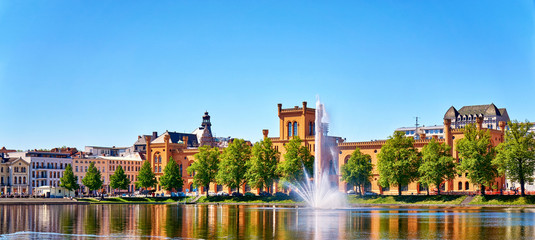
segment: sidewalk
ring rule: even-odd
[[[65,198],[0,198],[0,205],[69,205],[73,204],[78,205],[87,205],[90,203],[80,201],[72,200]]]

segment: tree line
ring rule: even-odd
[[[378,157],[377,169],[379,174],[379,185],[384,188],[391,186],[398,186],[398,196],[403,191],[401,187],[415,181],[426,187],[429,195],[429,187],[435,186],[440,195],[440,185],[446,181],[453,179],[456,174],[465,174],[472,184],[478,184],[483,195],[487,186],[492,188],[492,184],[495,178],[504,174],[512,181],[519,182],[521,195],[525,196],[525,183],[534,181],[535,161],[535,133],[530,131],[532,125],[529,121],[519,122],[515,120],[508,123],[509,128],[505,133],[503,142],[494,148],[489,130],[478,129],[474,124],[468,125],[464,128],[464,138],[457,140],[456,148],[459,158],[458,162],[451,156],[451,147],[446,144],[442,144],[433,139],[419,152],[414,146],[414,139],[405,137],[402,132],[395,132],[382,147]],[[370,155],[362,154],[358,148],[353,153],[347,163],[342,166],[342,179],[358,187],[360,194],[362,186],[370,182],[373,168]]]
[[[299,137],[295,137],[285,145],[284,161],[280,162],[280,154],[273,146],[272,141],[268,138],[258,142],[251,146],[243,139],[234,139],[229,146],[221,151],[217,148],[206,146],[200,147],[198,153],[194,155],[195,161],[186,169],[189,174],[193,176],[193,183],[195,187],[204,187],[207,195],[209,190],[210,183],[215,183],[226,186],[231,189],[237,189],[239,194],[240,187],[247,183],[250,187],[270,190],[275,181],[289,182],[302,180],[306,177],[304,171],[311,172],[313,168],[314,158],[307,147],[301,145],[302,141]],[[163,174],[158,181],[149,161],[143,163],[137,176],[136,187],[147,189],[155,187],[159,183],[164,190],[175,191],[183,187],[184,182],[181,174],[180,167],[172,157],[164,169]],[[103,182],[100,171],[91,162],[81,183],[91,191],[102,189]],[[131,182],[126,176],[122,167],[118,167],[110,178],[110,188],[127,190]],[[71,191],[79,188],[78,179],[72,171],[72,167],[68,165],[59,185]]]
[[[494,148],[489,130],[477,129],[475,125],[467,125],[464,129],[464,138],[457,140],[456,148],[459,158],[459,163],[451,155],[451,147],[433,139],[419,152],[414,146],[414,139],[405,137],[402,132],[395,132],[382,147],[378,157],[377,170],[379,174],[379,185],[384,188],[391,186],[398,186],[398,194],[401,195],[401,187],[415,181],[426,187],[435,186],[440,194],[440,185],[446,181],[453,179],[456,174],[465,174],[471,183],[479,185],[481,193],[485,194],[486,186],[491,187],[495,178],[504,174],[511,180],[520,183],[521,195],[525,196],[525,184],[534,181],[533,175],[535,170],[535,133],[530,131],[532,124],[528,122],[519,122],[515,120],[508,123],[509,129],[505,132],[504,141]],[[254,144],[251,148],[244,139],[236,139],[221,151],[217,148],[202,146],[194,157],[195,161],[187,168],[187,172],[193,176],[193,184],[197,187],[204,187],[207,195],[211,183],[216,183],[238,191],[246,183],[253,188],[270,190],[275,181],[292,182],[305,180],[305,171],[312,173],[314,158],[307,147],[301,145],[301,139],[296,136],[285,145],[284,161],[280,161],[280,153],[274,148],[271,140],[267,138]],[[343,164],[341,170],[342,179],[348,183],[357,186],[358,192],[362,194],[362,188],[370,182],[374,167],[371,162],[371,156],[363,153],[357,148],[351,155],[347,163]],[[161,187],[168,191],[179,190],[184,184],[179,165],[171,157],[159,181]],[[145,161],[137,176],[136,187],[148,189],[156,186],[158,182],[149,161]],[[102,188],[103,181],[99,170],[91,163],[82,183],[92,191]],[[127,190],[131,182],[124,173],[123,167],[119,166],[110,178],[110,188]],[[78,189],[77,178],[72,171],[72,167],[68,165],[59,185],[69,190]]]

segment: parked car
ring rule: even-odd
[[[379,195],[377,193],[373,192],[365,192],[365,194],[363,195],[370,196],[374,196]]]
[[[348,196],[350,194],[355,194],[355,191],[353,190],[348,190],[347,192]]]
[[[221,191],[216,194],[218,196],[229,196],[229,194],[225,192]]]

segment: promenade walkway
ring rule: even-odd
[[[82,205],[86,205],[90,203],[79,201],[73,200],[65,198],[0,198],[0,205],[69,205],[73,204]]]

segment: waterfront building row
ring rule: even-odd
[[[136,190],[134,184],[143,161],[149,161],[158,181],[163,174],[163,170],[171,159],[178,163],[184,182],[184,187],[176,191],[190,192],[197,191],[204,193],[204,187],[196,189],[193,183],[193,176],[187,172],[187,168],[195,161],[194,155],[199,152],[199,146],[219,147],[221,151],[231,142],[232,138],[216,138],[212,135],[210,116],[207,111],[203,116],[201,126],[190,133],[186,133],[166,131],[160,135],[155,131],[150,135],[140,135],[132,147],[103,147],[89,146],[85,148],[85,152],[76,152],[72,149],[47,152],[42,151],[12,152],[3,154],[1,178],[7,180],[2,183],[2,192],[31,193],[31,189],[42,186],[59,187],[59,181],[67,164],[71,164],[80,184],[90,163],[94,162],[96,167],[101,172],[105,192],[112,192],[109,186],[110,177],[118,166],[122,166],[132,183],[127,191],[132,192]],[[455,149],[456,141],[464,137],[462,129],[466,124],[475,123],[479,129],[487,129],[490,133],[494,147],[502,142],[509,118],[506,108],[497,108],[494,104],[465,106],[457,110],[453,106],[446,111],[443,118],[444,125],[439,125],[424,127],[407,127],[395,129],[415,139],[415,147],[420,150],[433,139],[452,146],[452,156],[460,161]],[[284,161],[285,146],[293,137],[298,136],[302,139],[302,143],[315,155],[316,109],[308,107],[305,101],[302,105],[289,108],[282,108],[282,104],[278,104],[279,130],[279,137],[270,137],[267,128],[262,131],[264,138],[269,137],[273,144],[274,148],[280,152],[281,161]],[[372,165],[377,166],[377,156],[386,140],[380,140],[360,142],[346,142],[343,137],[328,136],[328,126],[325,126],[326,141],[330,141],[332,146],[336,146],[338,154],[323,164],[336,165],[338,170],[349,158],[352,152],[357,148],[372,157]],[[465,174],[459,174],[454,179],[435,187],[450,192],[474,192],[478,186],[470,183]],[[370,184],[364,190],[382,194],[396,194],[398,186],[384,188],[378,185],[378,170],[374,168]],[[419,194],[426,189],[415,182],[401,187],[404,194]],[[340,192],[353,188],[342,181],[340,173],[333,173],[331,177],[339,182]],[[507,182],[504,175],[495,179],[495,185],[502,190],[513,184]],[[235,191],[212,182],[209,192]],[[266,189],[250,189],[245,183],[241,188],[241,192],[252,191],[257,193]],[[158,193],[166,192],[158,184],[153,190]],[[79,192],[88,192],[83,186]],[[275,183],[274,190],[278,190],[279,186]]]

